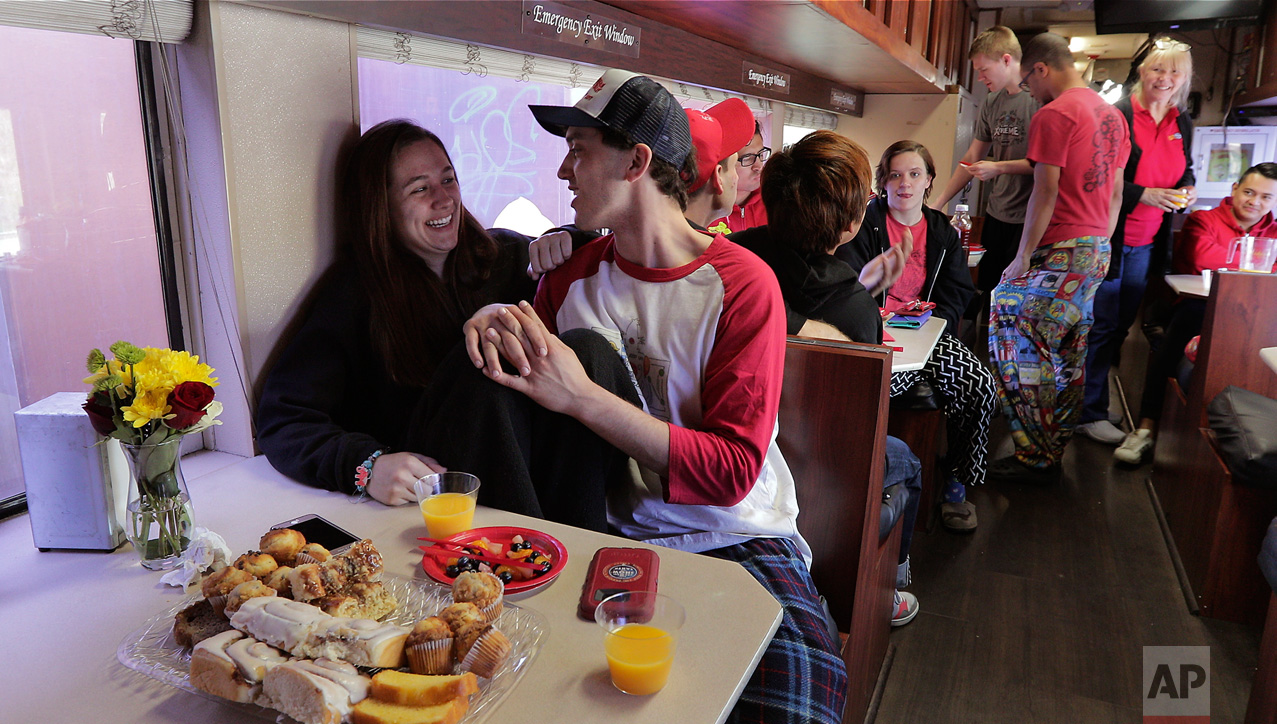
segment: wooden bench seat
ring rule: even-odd
[[[1197,362],[1187,391],[1173,379],[1167,381],[1167,393],[1155,450],[1152,484],[1170,535],[1168,542],[1177,552],[1187,581],[1203,616],[1262,625],[1271,591],[1261,575],[1256,560],[1267,525],[1277,513],[1277,492],[1247,488],[1233,484],[1226,466],[1218,455],[1207,419],[1206,405],[1228,385],[1235,385],[1271,397],[1277,397],[1277,376],[1260,360],[1259,349],[1277,344],[1277,276],[1220,272],[1216,277],[1207,305]]]
[[[799,528],[813,550],[812,575],[818,590],[826,597],[840,631],[849,634],[843,654],[850,680],[843,722],[863,722],[886,656],[901,526],[896,525],[887,540],[878,540],[884,475],[891,350],[884,346],[829,342],[791,337],[787,344],[785,373],[779,420],[779,446],[794,476],[800,509]]]

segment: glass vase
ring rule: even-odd
[[[164,570],[173,566],[189,544],[193,525],[191,504],[180,462],[180,447],[182,436],[178,435],[157,444],[121,444],[130,468],[130,487],[126,534],[141,558],[142,566],[152,570]]]

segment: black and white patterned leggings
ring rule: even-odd
[[[990,422],[997,406],[995,379],[991,371],[961,342],[947,331],[940,338],[924,369],[892,373],[890,395],[896,398],[922,379],[930,384],[937,394],[947,421],[947,453],[944,463],[946,473],[962,485],[977,485],[985,482]]]

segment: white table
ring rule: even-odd
[[[933,315],[919,328],[913,329],[884,326],[884,331],[894,337],[895,341],[884,341],[884,344],[896,348],[892,360],[892,373],[897,372],[922,369],[929,359],[947,324],[947,320]]]
[[[570,553],[566,568],[552,584],[511,602],[539,612],[549,624],[540,654],[511,694],[485,722],[722,722],[782,619],[780,606],[739,564],[644,544],[481,507],[475,518],[476,526],[519,525],[546,531],[563,542]],[[143,569],[129,544],[109,554],[85,552],[38,552],[33,545],[26,514],[0,522],[0,619],[4,622],[0,656],[10,668],[0,680],[0,709],[3,721],[114,722],[241,722],[242,711],[171,687],[126,669],[116,661],[116,648],[126,635],[183,598],[182,590],[159,584],[160,574]],[[248,459],[206,452],[184,459],[197,523],[221,533],[235,553],[250,549],[272,524],[308,513],[319,513],[352,532],[372,539],[384,556],[387,574],[425,580],[415,537],[426,533],[417,507],[388,508],[371,500],[356,504],[346,495],[309,488],[278,475],[263,457]],[[670,684],[656,696],[630,697],[611,687],[597,624],[577,619],[575,606],[594,550],[606,546],[651,547],[660,554],[660,590],[683,602],[688,611]]]
[[[1205,298],[1209,296],[1209,290],[1206,286],[1200,274],[1193,275],[1172,274],[1164,277],[1168,285],[1179,295],[1192,297]]]
[[[1269,347],[1260,349],[1261,359],[1275,372],[1277,372],[1277,347]]]

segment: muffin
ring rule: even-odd
[[[308,563],[322,563],[327,561],[332,558],[331,552],[323,546],[317,543],[307,543],[298,553],[295,560],[295,564],[299,566]]]
[[[453,583],[453,599],[459,603],[467,602],[472,603],[480,609],[485,622],[493,623],[503,610],[503,582],[492,573],[467,571],[460,574]]]
[[[255,579],[251,574],[243,570],[232,566],[228,566],[212,574],[204,579],[201,584],[201,589],[203,594],[217,612],[223,612],[227,601],[228,594],[238,585]]]
[[[463,623],[459,628],[454,629],[454,652],[459,662],[463,661],[477,641],[492,626],[488,623],[480,621]]]
[[[435,675],[451,673],[453,661],[454,635],[448,623],[438,617],[429,617],[417,622],[405,642],[405,649],[411,671],[416,674]]]
[[[266,585],[276,590],[279,595],[286,597],[291,597],[291,584],[289,579],[289,575],[294,569],[288,566],[280,566],[273,571],[263,580]]]
[[[314,563],[305,563],[291,569],[287,576],[291,589],[291,596],[294,600],[305,602],[327,595],[319,566]]]
[[[238,611],[243,602],[251,598],[265,596],[277,596],[277,591],[259,580],[254,579],[238,585],[229,593],[225,605],[224,611],[227,616]]]
[[[234,563],[234,567],[245,571],[259,579],[263,579],[280,566],[272,555],[257,551],[251,551],[240,556]]]
[[[468,625],[480,625],[486,623],[479,608],[472,603],[463,602],[454,604],[441,611],[438,615],[450,628],[456,634],[464,627]]]
[[[510,640],[494,626],[487,625],[480,627],[471,627],[458,636],[457,646],[467,642],[467,650],[464,656],[458,654],[461,659],[461,670],[472,672],[477,676],[490,679],[499,671],[509,657],[512,648]]]
[[[293,529],[284,528],[269,531],[260,539],[259,546],[262,552],[271,555],[280,566],[293,566],[297,555],[307,543],[303,534]]]

